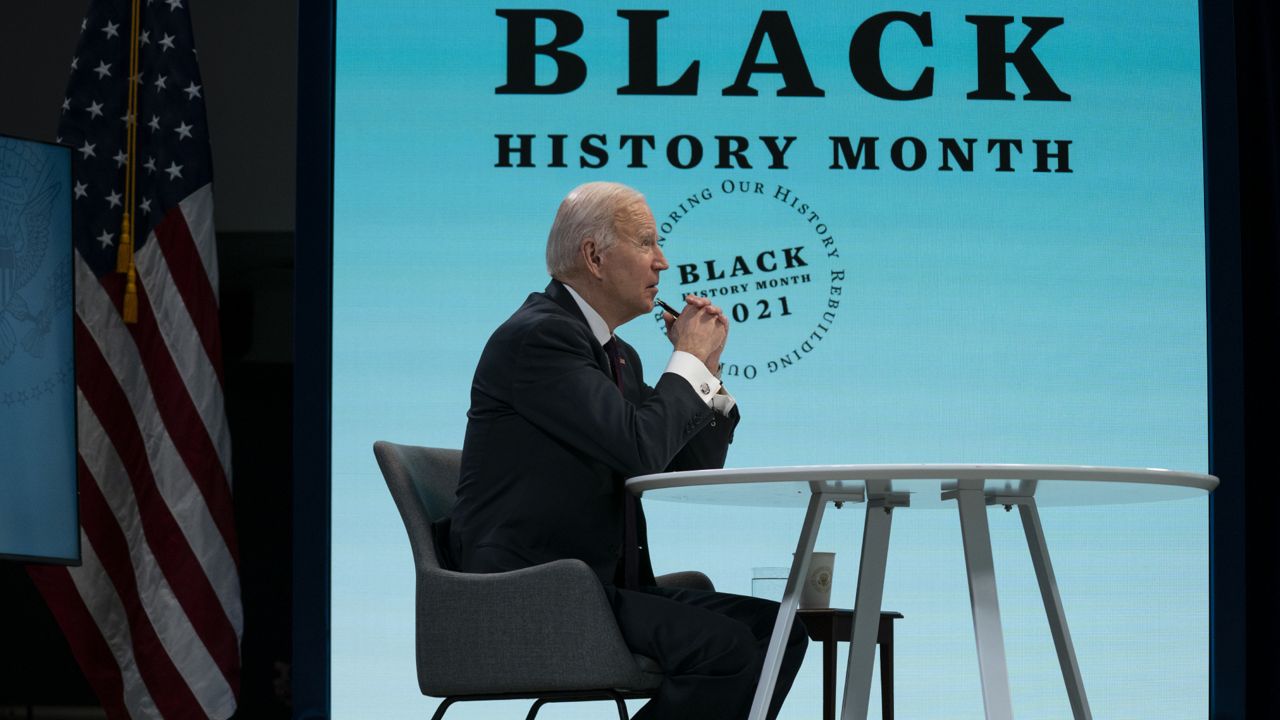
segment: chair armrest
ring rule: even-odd
[[[481,574],[429,569],[419,571],[417,586],[417,653],[420,687],[425,694],[439,695],[638,687],[644,678],[623,640],[604,589],[593,571],[580,560],[561,560],[511,572]]]
[[[659,587],[714,591],[714,584],[707,575],[698,571],[681,571],[657,576],[656,582]]]

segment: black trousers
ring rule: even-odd
[[[635,652],[656,660],[666,676],[655,697],[634,716],[633,720],[739,720],[747,718],[779,607],[777,602],[723,593],[675,588],[644,587],[636,591],[606,586],[626,645]],[[796,619],[789,637],[768,718],[775,718],[801,665],[809,640],[800,620]]]

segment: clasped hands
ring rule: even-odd
[[[710,372],[718,374],[720,356],[727,341],[729,321],[722,310],[707,298],[695,295],[685,295],[686,305],[677,319],[668,312],[662,313],[668,336],[676,350],[687,352],[701,360]]]

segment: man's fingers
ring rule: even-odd
[[[700,297],[701,303],[690,303],[690,308],[689,312],[693,314],[704,313],[712,317],[721,318],[725,317],[724,311],[718,306],[713,304],[708,300]]]
[[[698,298],[695,303],[691,297],[687,311],[681,313],[680,317],[672,322],[664,312],[664,318],[668,323],[668,334],[677,349],[689,352],[705,361],[711,360],[714,365],[727,339],[728,321],[722,310],[704,298]]]
[[[691,307],[696,308],[703,308],[712,303],[708,298],[691,294],[685,295],[686,304]]]

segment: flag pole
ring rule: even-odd
[[[127,273],[122,312],[125,323],[136,323],[138,311],[136,272],[134,257],[134,220],[136,205],[136,150],[139,59],[140,13],[140,0],[131,0],[130,51],[126,119],[126,168],[124,212],[122,220],[121,239],[117,255],[116,272]]]

